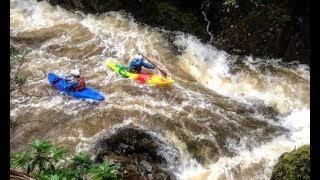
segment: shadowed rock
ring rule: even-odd
[[[171,0],[167,1],[151,0],[133,0],[131,1],[123,0],[46,0],[53,5],[58,5],[68,10],[80,10],[86,13],[100,13],[123,10],[133,15],[137,21],[156,27],[163,27],[169,30],[186,32],[196,36],[203,41],[207,41],[211,38],[206,31],[206,27],[208,23],[201,12],[206,11],[206,16],[210,23],[209,30],[213,36],[212,44],[219,48],[232,54],[243,55],[251,55],[259,57],[271,57],[282,58],[286,61],[299,61],[305,64],[310,64],[310,24],[309,20],[310,8],[309,1],[298,0],[292,1],[287,0],[273,1],[258,1],[236,0],[237,5],[228,8],[224,4],[224,0],[213,1],[213,0],[199,2],[195,0],[183,1],[185,0]],[[202,8],[207,2],[206,9]]]
[[[94,149],[96,156],[96,161],[103,162],[104,158],[112,160],[121,164],[119,175],[124,179],[176,179],[170,171],[170,169],[174,166],[173,164],[177,162],[177,155],[172,154],[172,149],[174,153],[176,151],[172,147],[169,151],[168,144],[162,141],[158,138],[154,136],[143,130],[134,128],[119,128],[116,132],[101,139],[95,145]]]

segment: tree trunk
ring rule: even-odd
[[[13,180],[34,180],[36,179],[32,177],[25,173],[21,172],[20,172],[10,169],[10,179]]]

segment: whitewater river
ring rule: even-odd
[[[72,152],[89,151],[98,139],[116,132],[118,128],[133,127],[139,129],[161,141],[161,148],[156,150],[168,161],[167,168],[179,179],[269,179],[278,157],[283,153],[310,142],[310,84],[309,67],[298,63],[286,63],[276,59],[255,59],[249,56],[243,57],[232,56],[208,44],[200,42],[198,38],[182,32],[171,32],[141,24],[125,12],[110,12],[99,15],[85,15],[80,12],[70,12],[58,7],[51,6],[46,2],[38,2],[31,0],[10,0],[10,35],[14,43],[29,50],[28,61],[21,68],[21,73],[29,76],[23,91],[35,95],[26,103],[19,103],[11,109],[11,117],[17,120],[26,120],[30,121],[17,130],[11,142],[11,150],[15,151],[20,150],[35,139],[50,139],[56,144],[65,146]],[[122,77],[105,66],[105,62],[111,60],[121,64],[128,64],[135,52],[140,52],[163,68],[176,82],[168,87],[157,87],[138,83]],[[69,73],[73,66],[80,68],[88,86],[101,91],[106,98],[102,103],[73,99],[54,90],[47,80],[46,73],[53,72],[61,75]],[[11,103],[23,102],[26,97],[19,94]]]

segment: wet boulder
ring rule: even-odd
[[[290,179],[310,179],[310,145],[304,145],[295,150],[294,150],[289,153],[287,152],[282,154],[279,159],[273,170],[271,177],[271,180]]]
[[[145,130],[136,128],[127,127],[118,129],[114,133],[110,133],[97,141],[94,147],[94,151],[96,155],[96,162],[102,162],[106,159],[110,159],[121,164],[119,172],[120,176],[124,179],[157,179],[161,177],[160,179],[175,179],[175,178],[170,169],[171,169],[177,166],[178,160],[177,150],[171,145]]]

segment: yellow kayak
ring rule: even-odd
[[[119,64],[116,63],[111,61],[107,61],[106,64],[106,65],[114,71],[117,72],[126,78],[130,78],[139,82],[144,83],[155,85],[166,85],[171,84],[175,81],[173,79],[169,78],[162,77],[156,74],[150,73],[134,73],[129,71],[129,67]]]

